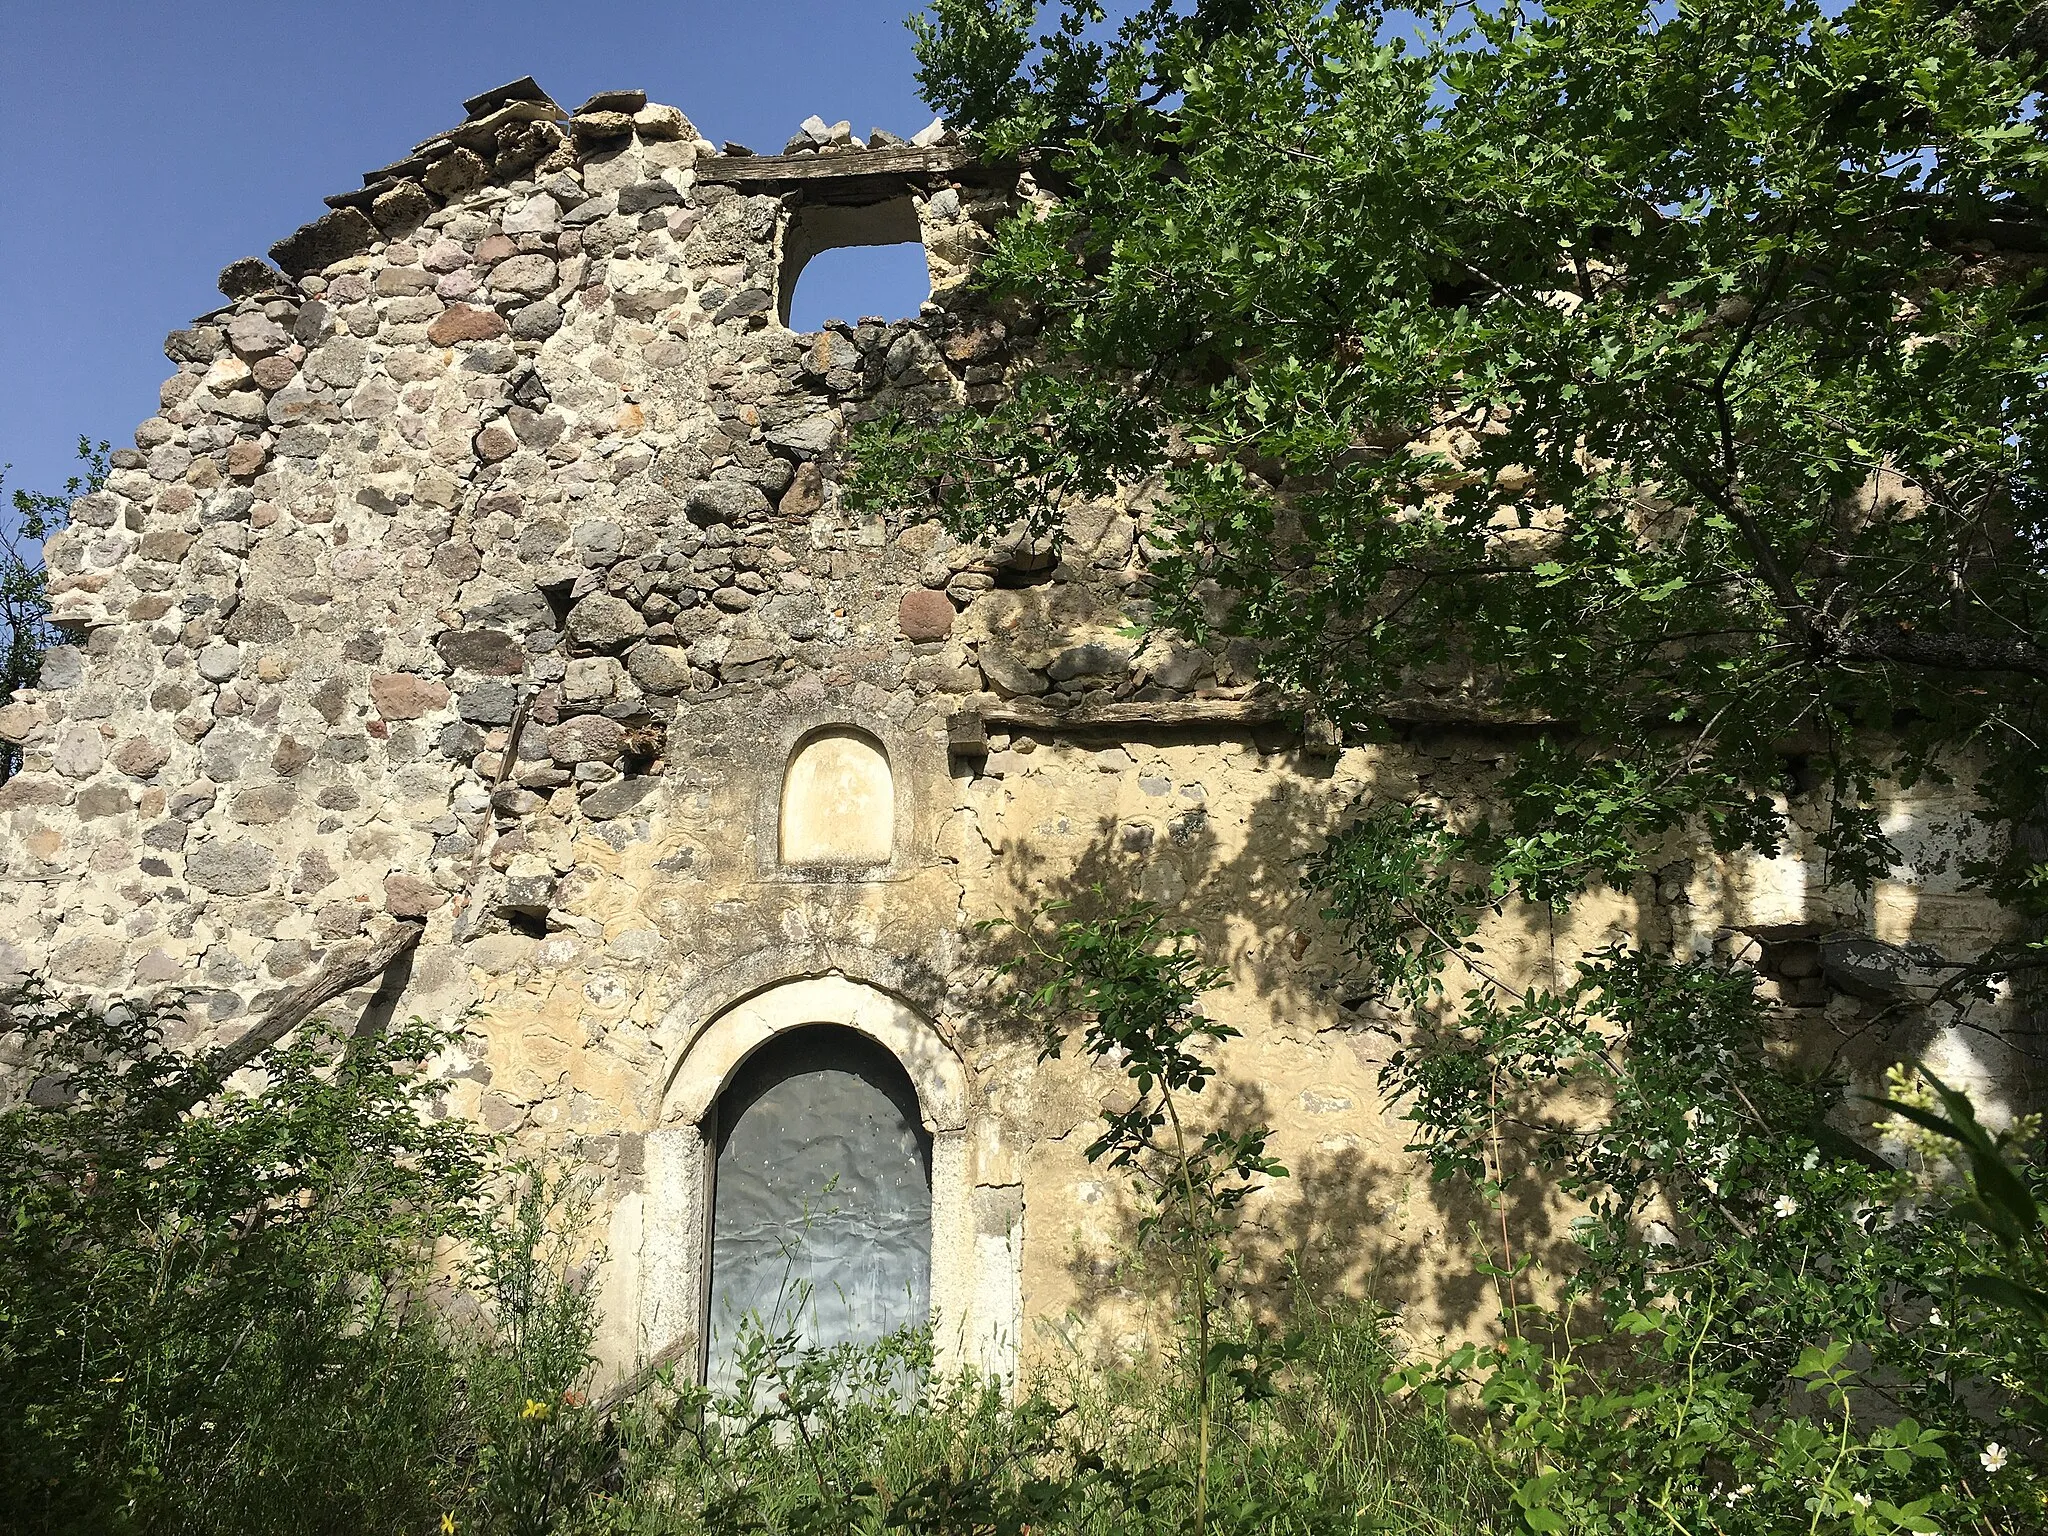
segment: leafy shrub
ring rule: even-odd
[[[1275,1533],[1477,1530],[1500,1499],[1498,1479],[1454,1444],[1441,1412],[1391,1407],[1379,1383],[1396,1362],[1375,1313],[1301,1296],[1286,1340],[1264,1339],[1215,1300],[1224,1206],[1187,1205],[1186,1168],[1147,1132],[1123,1143],[1133,1167],[1164,1172],[1154,1255],[1206,1295],[1219,1352],[1209,1362],[1212,1439],[1204,1455],[1197,1338],[1151,1373],[1067,1369],[1021,1393],[975,1374],[938,1375],[927,1331],[819,1353],[750,1323],[737,1382],[715,1393],[668,1369],[619,1400],[592,1400],[595,1253],[584,1240],[589,1192],[576,1176],[501,1164],[488,1137],[428,1113],[434,1088],[422,1068],[448,1037],[423,1025],[352,1041],[311,1025],[224,1086],[206,1057],[168,1043],[181,1020],[174,1005],[72,1005],[32,988],[5,1018],[41,1071],[28,1100],[0,1116],[0,1487],[0,1529],[8,1532],[689,1533],[919,1532],[1139,1536],[1187,1529],[1199,1504],[1212,1530]],[[1141,924],[1103,931],[1124,984],[1146,974],[1184,1004],[1188,949],[1161,971],[1139,964]],[[1151,1021],[1199,1034],[1186,1007],[1168,1007]],[[1190,1056],[1172,1068],[1179,1092],[1207,1077]]]
[[[1233,1033],[1200,1011],[1198,997],[1221,978],[1201,961],[1193,939],[1141,905],[1082,920],[1055,904],[1026,932],[1019,1003],[1038,1028],[1047,1057],[1074,1045],[1123,1072],[1135,1096],[1105,1113],[1089,1159],[1126,1174],[1142,1212],[1133,1260],[1167,1270],[1179,1302],[1180,1336],[1163,1358],[1121,1371],[1075,1358],[1018,1393],[977,1374],[936,1375],[929,1330],[899,1334],[868,1346],[806,1351],[796,1325],[740,1321],[734,1381],[714,1389],[678,1380],[672,1368],[619,1415],[610,1487],[563,1527],[736,1536],[743,1532],[1134,1536],[1208,1530],[1286,1536],[1343,1531],[1471,1532],[1486,1528],[1507,1498],[1491,1460],[1456,1440],[1440,1408],[1391,1405],[1383,1382],[1399,1362],[1374,1309],[1296,1289],[1284,1333],[1225,1297],[1236,1210],[1261,1181],[1286,1174],[1266,1153],[1265,1130],[1204,1128],[1191,1118],[1216,1070],[1205,1049]],[[802,1315],[801,1299],[769,1308],[770,1320]]]
[[[66,526],[73,497],[101,490],[109,470],[109,442],[80,437],[75,448],[81,473],[67,477],[60,494],[15,488],[0,511],[0,699],[10,696],[15,690],[35,686],[41,673],[44,654],[59,638],[48,620],[50,607],[46,576],[40,557],[40,543]],[[21,749],[14,743],[0,741],[0,783],[12,776],[20,767]],[[0,464],[0,490],[4,490],[8,465]]]
[[[340,1531],[419,1528],[458,1459],[460,1411],[446,1337],[422,1304],[438,1246],[473,1227],[490,1145],[467,1126],[424,1114],[430,1088],[419,1067],[446,1039],[419,1025],[349,1042],[315,1026],[259,1058],[251,1086],[215,1087],[205,1060],[166,1043],[180,1016],[173,1005],[79,1006],[32,987],[5,1018],[43,1071],[28,1102],[0,1114],[0,1479],[0,1528],[17,1531]]]
[[[1914,1168],[1892,1168],[1827,1127],[1839,1094],[1774,1056],[1760,1005],[1745,977],[1623,952],[1594,957],[1562,992],[1479,996],[1396,1059],[1387,1086],[1410,1097],[1421,1150],[1494,1194],[1537,1171],[1584,1202],[1579,1262],[1555,1300],[1538,1303],[1526,1252],[1484,1260],[1506,1296],[1504,1337],[1425,1363],[1399,1359],[1372,1308],[1297,1289],[1277,1328],[1222,1287],[1238,1194],[1277,1169],[1256,1130],[1225,1135],[1185,1121],[1210,1077],[1198,994],[1215,980],[1186,936],[1136,908],[1091,923],[1058,919],[1027,995],[1052,1050],[1071,1039],[1130,1075],[1137,1100],[1108,1114],[1092,1156],[1125,1169],[1148,1208],[1135,1261],[1169,1268],[1183,1301],[1181,1346],[1140,1372],[1073,1363],[1013,1395],[1000,1382],[936,1374],[928,1333],[817,1353],[753,1324],[738,1383],[714,1393],[668,1371],[621,1400],[590,1401],[595,1313],[585,1191],[576,1178],[499,1165],[487,1137],[430,1115],[424,1064],[447,1038],[421,1026],[353,1042],[310,1027],[230,1085],[165,1040],[174,1012],[146,1005],[80,1009],[33,990],[7,1017],[43,1067],[28,1102],[0,1114],[0,1477],[23,1494],[0,1510],[4,1531],[425,1531],[499,1533],[909,1532],[1150,1536],[1153,1532],[1508,1531],[2026,1530],[2039,1523],[2047,1249],[2030,1127],[1994,1137],[1943,1084],[1897,1077],[1894,1122],[1919,1132]]]
[[[612,1450],[588,1396],[597,1313],[590,1281],[602,1255],[588,1250],[582,1235],[590,1207],[588,1180],[571,1172],[545,1172],[523,1165],[499,1184],[499,1195],[473,1234],[472,1255],[462,1272],[467,1294],[483,1310],[453,1337],[467,1409],[463,1489],[449,1501],[466,1528],[523,1536],[577,1527],[610,1467]]]
[[[1053,925],[1049,939],[1030,938],[1030,954],[1043,976],[1022,1002],[1041,1025],[1044,1059],[1060,1057],[1077,1023],[1083,1049],[1094,1061],[1115,1063],[1137,1095],[1133,1103],[1102,1112],[1102,1132],[1086,1150],[1088,1159],[1124,1173],[1139,1204],[1138,1240],[1173,1266],[1190,1329],[1186,1374],[1194,1389],[1193,1530],[1200,1536],[1207,1524],[1210,1460],[1217,1420],[1234,1393],[1250,1398],[1268,1393],[1275,1355],[1262,1331],[1222,1333],[1218,1305],[1236,1212],[1269,1179],[1285,1177],[1288,1171],[1266,1152],[1270,1128],[1196,1130],[1187,1116],[1217,1072],[1205,1051],[1238,1034],[1200,1010],[1200,996],[1223,980],[1223,972],[1202,963],[1191,932],[1168,929],[1150,905],[1136,904],[1097,920],[1073,920],[1065,903],[1052,903],[1036,915]]]
[[[1832,1126],[1844,1097],[1834,1081],[1802,1071],[1774,1046],[1769,1011],[1748,971],[1614,950],[1582,961],[1573,984],[1555,991],[1476,987],[1443,1027],[1414,1036],[1387,1068],[1386,1087],[1409,1102],[1416,1140],[1441,1177],[1469,1180],[1498,1202],[1516,1179],[1536,1178],[1584,1205],[1572,1233],[1577,1253],[1555,1301],[1538,1302],[1529,1251],[1516,1251],[1505,1213],[1487,1270],[1503,1284],[1505,1337],[1403,1375],[1443,1402],[1453,1387],[1472,1386],[1494,1421],[1500,1450],[1521,1467],[1524,1520],[1533,1531],[1776,1530],[1927,1531],[2041,1518],[2042,1381],[2048,1380],[2048,1327],[2023,1302],[2039,1287],[2043,1250],[2032,1198],[2048,1179],[2023,1139],[1994,1143],[1957,1095],[1945,1120],[1909,1104],[1890,1107],[1975,1138],[1976,1184],[1890,1164]],[[1984,1274],[1983,1228],[1997,1234],[2016,1278]]]

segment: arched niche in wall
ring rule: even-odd
[[[779,805],[778,844],[780,862],[786,866],[848,867],[887,864],[895,854],[896,796],[894,776],[886,752],[876,738],[854,728],[833,727],[812,733],[798,744],[785,769]]]

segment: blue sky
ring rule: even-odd
[[[201,0],[0,0],[0,116],[10,150],[0,161],[0,463],[12,462],[7,488],[55,489],[70,470],[79,433],[127,444],[171,368],[161,352],[163,335],[220,302],[213,283],[222,265],[267,246],[323,210],[321,200],[460,119],[462,98],[530,73],[569,109],[600,89],[639,88],[687,113],[706,137],[776,152],[808,113],[910,135],[932,118],[917,97],[905,17],[917,0],[712,0],[454,3],[450,0],[304,0],[269,6]],[[813,264],[799,290],[799,309],[841,315],[915,312],[914,271],[884,251]]]

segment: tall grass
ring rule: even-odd
[[[615,1427],[619,1450],[607,1491],[586,1513],[601,1531],[723,1536],[745,1531],[991,1533],[1006,1536],[1163,1536],[1191,1529],[1197,1493],[1194,1385],[1175,1367],[1106,1370],[1075,1357],[1050,1365],[1015,1395],[985,1378],[934,1376],[924,1337],[906,1334],[868,1348],[797,1357],[778,1367],[744,1413],[739,1388],[722,1400],[670,1383],[627,1411]],[[1389,1401],[1381,1384],[1399,1362],[1379,1312],[1362,1302],[1305,1301],[1290,1320],[1289,1361],[1266,1392],[1242,1401],[1213,1427],[1206,1514],[1210,1529],[1268,1536],[1363,1531],[1445,1536],[1493,1530],[1508,1487],[1479,1447],[1458,1437],[1443,1414]]]

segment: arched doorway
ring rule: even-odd
[[[799,1350],[868,1343],[929,1320],[932,1218],[932,1139],[922,1123],[917,1093],[899,1061],[879,1043],[843,1025],[811,1024],[779,1033],[745,1059],[716,1100],[712,1126],[714,1147],[706,1381],[716,1389],[733,1382],[744,1335],[751,1327],[770,1339],[791,1334]]]
[[[713,1290],[713,1197],[720,1137],[720,1102],[751,1065],[784,1038],[829,1025],[878,1048],[914,1087],[917,1130],[929,1151],[929,1304],[937,1366],[946,1373],[968,1365],[1007,1377],[1014,1369],[1021,1324],[1021,1203],[1015,1187],[978,1189],[969,1148],[969,1077],[957,1051],[926,1015],[898,996],[839,973],[764,982],[727,1005],[672,1020],[677,1061],[657,1118],[644,1143],[646,1184],[630,1315],[636,1320],[627,1359],[706,1362]],[[748,969],[782,962],[764,957],[737,963],[720,979],[743,984]],[[872,971],[887,971],[887,957],[866,955]]]

